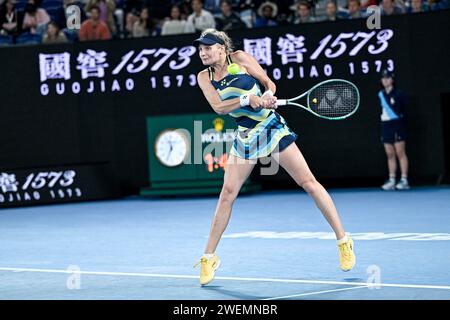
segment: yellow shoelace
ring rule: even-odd
[[[339,247],[342,253],[342,255],[345,259],[349,260],[352,259],[350,247],[350,245],[345,243],[345,244],[340,245]]]
[[[203,257],[194,265],[194,269],[195,268],[200,264],[203,263],[207,263],[208,259],[207,259]]]

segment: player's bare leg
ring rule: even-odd
[[[334,204],[330,196],[323,186],[317,181],[311,172],[304,158],[296,144],[292,143],[283,151],[274,155],[274,157],[280,164],[291,176],[314,200],[316,204],[332,228],[335,233],[338,243],[340,267],[342,271],[348,271],[352,269],[356,262],[356,257],[354,253],[354,248],[353,241],[350,235],[345,232]]]
[[[230,155],[228,159],[227,165],[224,177],[224,181],[223,185],[213,218],[209,237],[205,251],[205,253],[214,253],[222,235],[228,224],[231,214],[233,204],[243,184],[249,176],[255,165],[255,161],[238,158],[232,155]]]
[[[255,164],[255,161],[241,159],[230,155],[225,172],[223,185],[212,222],[209,236],[205,252],[196,265],[201,265],[200,276],[200,284],[205,285],[211,282],[214,278],[216,270],[219,268],[221,262],[218,256],[215,252],[218,244],[228,224],[231,214],[233,204],[239,192],[241,187],[250,174]]]
[[[302,154],[296,144],[293,143],[280,153],[274,155],[274,157],[279,163],[297,183],[300,186],[313,198],[316,204],[334,231],[337,239],[341,239],[346,235],[334,204],[330,196],[323,186],[317,181],[311,172]]]

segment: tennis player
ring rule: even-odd
[[[232,41],[226,33],[207,28],[194,43],[198,48],[200,59],[207,68],[198,74],[198,83],[206,99],[215,112],[222,115],[227,114],[235,118],[238,128],[238,134],[231,148],[224,177],[224,181],[213,219],[207,244],[204,254],[196,265],[201,265],[200,276],[200,284],[205,285],[212,281],[221,261],[215,252],[222,235],[228,225],[233,205],[241,187],[250,174],[258,158],[273,156],[289,174],[314,200],[335,233],[337,241],[341,269],[346,272],[352,269],[356,260],[353,248],[353,242],[349,234],[345,232],[334,204],[330,196],[321,184],[315,179],[295,142],[297,136],[287,125],[283,117],[273,110],[277,108],[275,94],[276,86],[261,67],[253,56],[242,51],[233,51]]]

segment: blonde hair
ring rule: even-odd
[[[207,34],[212,34],[223,40],[226,52],[229,53],[233,52],[234,51],[234,47],[233,43],[231,39],[225,32],[216,30],[217,29],[211,28],[207,28],[209,29],[204,30],[201,35],[202,37],[206,35]]]

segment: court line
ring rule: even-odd
[[[363,287],[365,286],[358,286],[356,287],[350,287],[338,289],[329,290],[313,292],[299,294],[284,296],[275,297],[262,299],[263,300],[274,300],[290,298],[295,297],[305,296],[321,294],[326,293],[343,291],[359,289],[365,288],[369,288],[369,286]]]
[[[450,290],[450,286],[426,285],[397,284],[393,283],[378,283],[356,282],[335,281],[315,280],[268,278],[231,277],[218,276],[214,279],[221,280],[243,281],[256,282],[267,282],[290,283],[310,284],[345,285],[359,286],[376,287],[414,288],[417,289],[429,289]],[[145,277],[160,278],[198,279],[198,276],[165,274],[140,273],[120,272],[79,271],[71,270],[46,269],[0,267],[0,271],[25,272],[50,273],[80,274],[91,275],[122,276]]]

